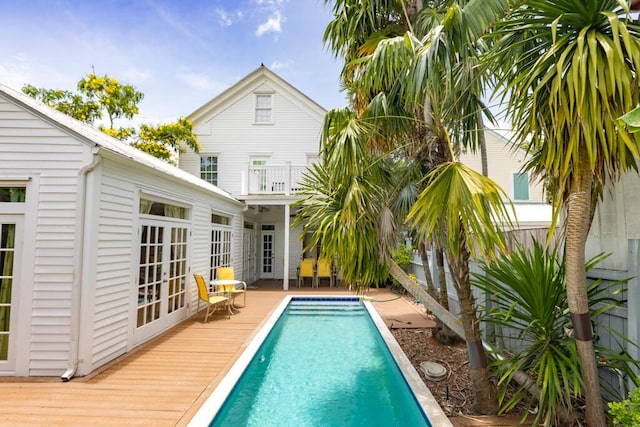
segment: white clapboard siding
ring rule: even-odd
[[[4,176],[38,176],[37,201],[28,201],[30,208],[36,209],[34,224],[26,224],[25,227],[35,227],[35,241],[24,241],[24,248],[32,247],[34,251],[25,251],[23,255],[34,254],[32,259],[22,259],[32,272],[33,281],[19,284],[30,288],[31,301],[20,301],[21,306],[32,310],[29,323],[19,323],[18,339],[26,340],[28,375],[58,375],[66,369],[69,356],[70,341],[71,287],[74,264],[74,253],[78,172],[89,151],[88,147],[40,118],[0,96],[0,174]]]
[[[95,293],[93,297],[94,305],[92,325],[92,341],[91,368],[94,369],[126,352],[128,348],[129,309],[135,284],[131,276],[136,261],[133,250],[134,236],[134,217],[137,213],[134,208],[138,200],[136,186],[121,178],[127,174],[127,169],[115,164],[111,161],[103,161],[101,179],[97,191],[99,195],[98,223],[95,253]]]

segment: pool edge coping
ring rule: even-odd
[[[375,308],[372,302],[363,299],[364,304],[392,355],[417,401],[433,427],[453,427],[453,425],[422,379],[417,371],[402,349],[382,318]]]
[[[219,411],[236,384],[268,335],[271,331],[291,300],[295,298],[300,298],[300,295],[286,295],[253,337],[248,345],[213,391],[188,423],[186,427],[208,427]],[[364,304],[411,390],[419,404],[432,426],[447,427],[453,425],[411,363],[371,302],[366,300],[363,295],[358,297]],[[301,298],[328,298],[332,299],[349,298],[354,298],[354,295],[333,295],[329,297],[325,295],[306,295]]]

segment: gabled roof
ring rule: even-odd
[[[56,110],[21,92],[0,84],[0,97],[23,108],[41,118],[62,131],[75,137],[81,142],[93,145],[124,158],[131,160],[143,167],[158,171],[166,175],[202,189],[239,204],[245,205],[223,190],[197,177],[167,163],[125,143],[109,136],[97,129]]]
[[[328,111],[292,85],[262,64],[246,76],[203,105],[187,116],[190,121],[194,122],[219,110],[223,109],[237,100],[243,95],[256,89],[266,80],[278,87],[279,92],[287,94],[292,100],[296,100],[312,113],[317,115],[322,120]]]

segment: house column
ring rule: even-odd
[[[289,204],[285,204],[284,209],[284,261],[283,284],[283,290],[288,290],[289,286],[289,261],[290,241],[289,243],[290,235],[290,208]]]

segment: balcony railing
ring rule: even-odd
[[[242,193],[248,195],[270,194],[293,195],[300,191],[300,184],[303,175],[307,169],[306,165],[301,166],[288,164],[278,166],[272,165],[249,165],[246,172],[243,172],[243,178]]]

